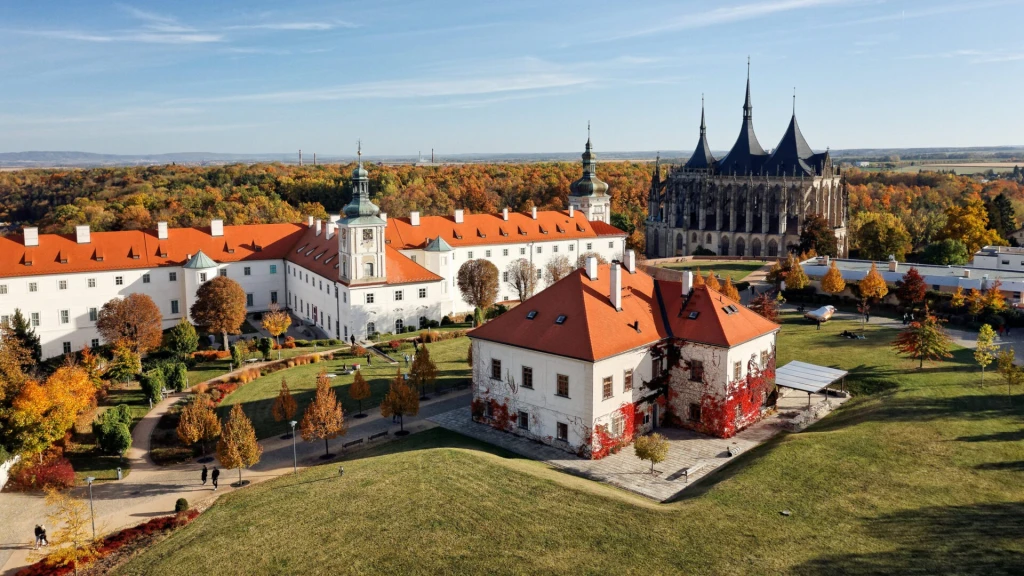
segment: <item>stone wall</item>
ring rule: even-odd
[[[20,456],[16,456],[4,463],[0,464],[0,490],[2,490],[9,478],[9,474],[14,465],[20,460]]]

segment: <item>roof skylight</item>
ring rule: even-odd
[[[555,323],[559,325],[563,324],[566,320],[566,315],[560,315],[556,318]]]
[[[534,319],[537,315],[537,311],[536,310],[532,310],[527,313],[526,318],[530,320]]]

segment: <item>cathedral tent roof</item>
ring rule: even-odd
[[[720,161],[717,167],[717,171],[724,175],[734,174],[739,175],[755,174],[760,172],[763,164],[768,155],[760,145],[755,134],[753,124],[749,69],[748,62],[748,74],[745,103],[743,109],[743,121],[740,133],[730,152]]]
[[[696,149],[685,165],[685,169],[704,170],[714,167],[715,160],[711,152],[707,141],[706,134],[705,114],[702,105],[702,112],[700,130],[700,137]]]
[[[769,175],[779,174],[784,175],[812,175],[816,173],[814,160],[815,154],[802,135],[794,113],[787,129],[778,145],[768,160],[764,163],[764,170]]]

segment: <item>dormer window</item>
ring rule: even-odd
[[[693,320],[697,319],[698,315],[699,317],[699,312],[697,311],[691,311],[688,316],[688,319]]]
[[[315,250],[315,248],[308,250],[305,254],[307,257],[311,255]]]
[[[532,310],[527,313],[526,318],[530,320],[532,320],[536,317],[538,312],[536,310]]]
[[[304,249],[309,245],[307,244],[305,244],[296,250],[296,253],[302,253]]]
[[[331,256],[327,258],[324,262],[324,264],[328,264],[335,259],[336,255],[331,255]]]
[[[566,315],[560,315],[556,318],[555,323],[558,325],[563,325],[566,320]]]

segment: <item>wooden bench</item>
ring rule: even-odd
[[[369,441],[375,440],[375,439],[384,437],[388,435],[388,431],[386,430],[369,436],[367,439]]]
[[[343,444],[343,449],[345,449],[356,445],[361,444],[365,441],[362,438],[360,439],[348,442]]]
[[[690,476],[694,475],[706,467],[708,463],[699,463],[686,469],[682,470],[682,475],[687,483]]]

